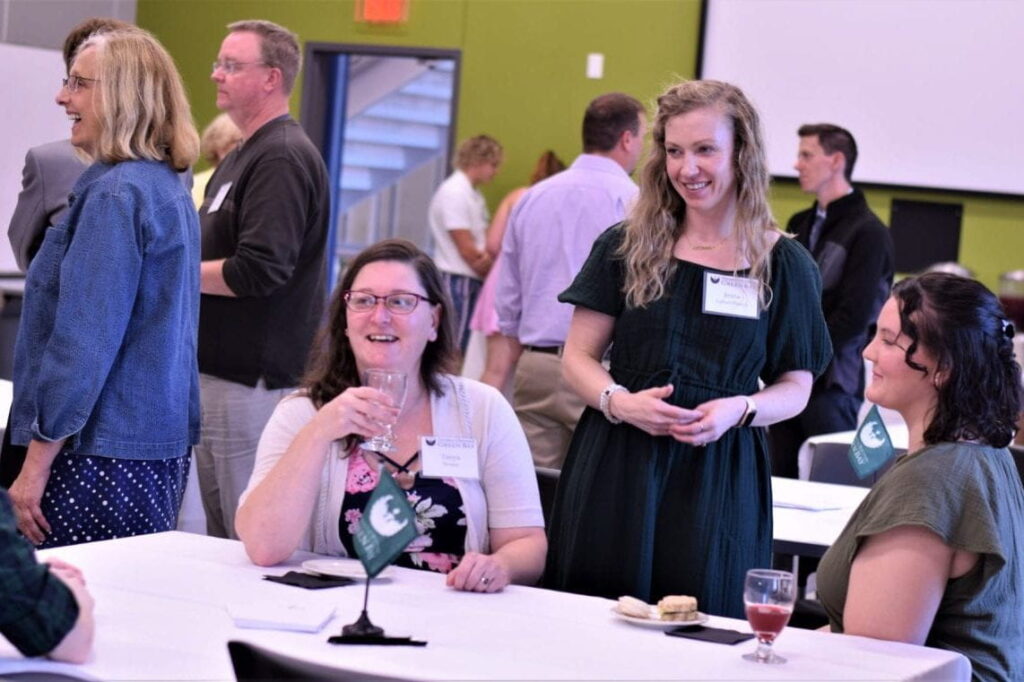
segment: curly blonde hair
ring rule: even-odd
[[[477,165],[488,163],[501,164],[503,157],[503,147],[497,140],[490,136],[482,134],[464,140],[459,146],[456,153],[455,167],[461,170],[465,170]]]
[[[669,88],[657,100],[657,113],[653,124],[651,153],[641,172],[639,198],[630,215],[618,254],[624,258],[626,269],[624,289],[627,305],[640,308],[664,296],[666,284],[674,272],[673,246],[683,233],[686,204],[672,185],[666,171],[665,128],[670,118],[703,108],[715,107],[729,117],[733,128],[733,164],[737,190],[737,212],[735,229],[738,239],[738,255],[750,263],[751,275],[761,282],[761,301],[764,306],[770,278],[771,232],[778,230],[766,199],[771,176],[768,172],[761,126],[757,112],[739,88],[724,82],[709,80],[683,81]]]

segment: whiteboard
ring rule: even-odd
[[[6,234],[20,192],[25,153],[33,146],[69,137],[70,125],[62,108],[56,105],[55,99],[65,73],[61,51],[0,43],[0,63],[5,65],[0,71],[0,89],[5,101],[0,110],[0,204],[0,272],[17,272],[17,265]]]
[[[770,171],[774,176],[795,177],[796,130],[803,123],[830,122],[851,130],[860,148],[853,180],[892,185],[1024,195],[1024,134],[1020,131],[1024,109],[1024,1],[1013,0],[707,0],[701,77],[729,81],[741,87],[759,109],[766,132]]]

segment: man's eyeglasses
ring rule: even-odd
[[[387,309],[393,314],[404,315],[411,314],[416,308],[421,300],[432,304],[436,303],[430,298],[413,293],[396,293],[383,296],[379,296],[366,292],[349,290],[343,294],[347,309],[354,312],[367,312],[375,308],[378,301],[382,301]]]
[[[229,60],[215,60],[212,65],[211,73],[215,72],[219,69],[225,73],[231,75],[236,73],[246,66],[254,65],[267,66],[267,64],[263,62],[240,62]]]
[[[88,78],[76,75],[70,75],[62,79],[62,87],[71,93],[76,93],[87,83],[99,82],[100,79]]]

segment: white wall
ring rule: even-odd
[[[854,179],[887,184],[1024,195],[1024,137],[1019,130],[1024,104],[1024,2],[1017,0],[709,0],[702,77],[730,81],[740,86],[759,108],[766,129],[770,168],[774,176],[796,177],[792,169],[797,143],[796,130],[802,123],[829,122],[847,127],[856,137],[860,151]]]

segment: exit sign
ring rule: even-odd
[[[355,10],[355,20],[359,22],[383,24],[393,24],[407,22],[409,0],[357,0]]]

